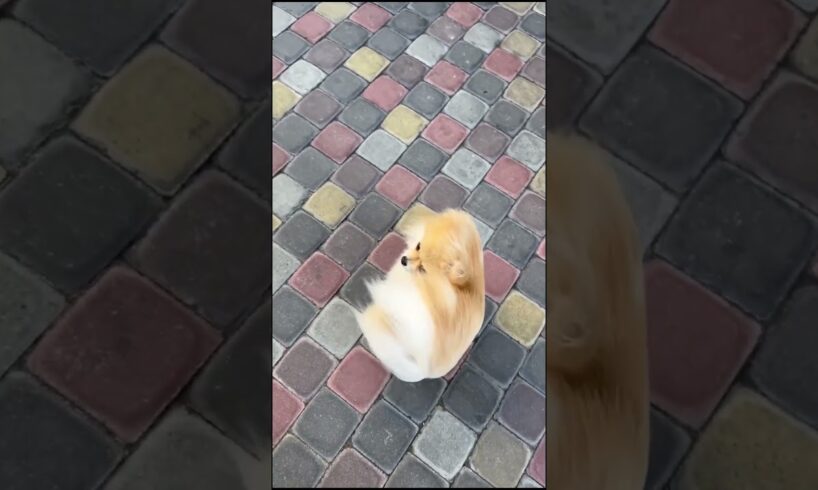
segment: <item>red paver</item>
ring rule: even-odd
[[[716,80],[743,98],[749,98],[756,93],[764,81],[793,42],[806,21],[805,17],[786,0],[671,0],[649,35],[652,41],[671,52],[702,73]]]
[[[690,427],[699,428],[710,415],[743,365],[758,339],[761,327],[719,298],[664,262],[654,261],[647,265],[645,275],[648,327],[648,344],[651,396],[654,403]]]
[[[456,66],[444,60],[437,63],[426,75],[424,80],[438,88],[443,92],[450,96],[454,94],[462,85],[468,77],[468,74]]]
[[[537,447],[528,468],[528,474],[541,485],[545,486],[545,476],[546,472],[545,463],[545,436],[544,436]]]
[[[316,252],[302,264],[289,280],[290,285],[319,307],[323,307],[333,296],[348,278],[350,274],[340,266],[320,252]]]
[[[378,488],[382,487],[386,480],[386,476],[375,466],[359,453],[355,449],[347,448],[340,453],[328,469],[319,487],[336,488]]]
[[[501,303],[512,287],[514,283],[520,275],[520,271],[504,260],[489,250],[484,250],[485,289],[487,296],[499,304]]]
[[[400,84],[387,76],[381,76],[371,83],[363,93],[361,97],[373,103],[385,112],[389,112],[396,107],[407,93],[409,91]]]
[[[501,78],[508,82],[512,81],[523,67],[523,61],[519,58],[505,50],[497,48],[487,57],[484,63],[484,67],[490,72],[495,74]]]
[[[454,2],[445,15],[467,28],[472,26],[479,21],[482,16],[482,9],[471,3],[465,2]]]
[[[458,362],[444,377],[447,382],[452,380],[451,379],[455,376],[459,369],[465,361],[471,349],[470,345],[469,347]]]
[[[546,259],[546,239],[543,239],[538,248],[536,254],[544,260]]]
[[[473,129],[467,140],[467,146],[476,153],[486,159],[490,162],[494,162],[503,152],[511,141],[509,136],[490,125],[485,123],[480,123],[477,127]]]
[[[313,11],[306,14],[295,22],[290,28],[294,32],[298,34],[313,45],[327,34],[333,27],[332,23]]]
[[[272,79],[276,79],[280,74],[286,67],[286,65],[275,57],[272,57]]]
[[[110,270],[83,296],[69,310],[44,337],[28,359],[28,368],[65,396],[100,420],[123,440],[134,442],[172,400],[220,343],[220,335],[205,322],[152,283],[125,267],[117,266]]]
[[[352,21],[360,25],[373,33],[377,31],[387,23],[391,17],[391,13],[372,3],[366,3],[357,9],[349,18]]]
[[[339,122],[334,121],[318,134],[318,136],[313,140],[312,145],[327,156],[339,164],[343,163],[355,150],[363,141],[362,137],[352,130]]]
[[[344,359],[330,377],[327,383],[329,387],[358,411],[364,413],[368,411],[386,384],[390,376],[388,372],[383,366],[380,361],[360,346],[355,346]]]
[[[304,408],[304,403],[296,396],[290,392],[274,379],[272,382],[272,443],[273,448],[283,436],[289,428],[295,421]]]
[[[274,176],[283,168],[290,158],[288,153],[274,143],[272,145],[272,164],[273,171],[272,175]]]
[[[376,190],[381,194],[399,206],[405,209],[412,203],[425,186],[425,182],[403,167],[396,165],[391,168],[381,179],[376,186]]]
[[[388,272],[397,261],[399,257],[407,245],[403,238],[398,234],[394,232],[390,232],[377,246],[368,257],[368,261],[384,272]]]
[[[423,132],[422,137],[447,153],[453,153],[462,143],[468,134],[468,129],[450,117],[444,114],[441,114],[434,118]]]
[[[485,177],[486,182],[490,183],[511,197],[516,199],[523,191],[530,181],[534,174],[530,169],[507,156],[503,156],[494,164]]]

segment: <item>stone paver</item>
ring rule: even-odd
[[[301,58],[311,43],[288,30],[304,14],[291,6],[273,8],[272,30],[285,41],[270,48],[270,5],[263,1],[241,0],[226,11],[214,0],[147,0],[124,5],[100,0],[0,2],[0,271],[0,488],[155,488],[246,489],[271,487],[271,433],[277,445],[301,410],[282,407],[271,417],[270,370],[288,351],[316,311],[297,321],[301,311],[271,339],[272,300],[302,261],[284,247],[271,247],[272,237],[309,196],[308,188],[283,173],[302,149],[299,138],[273,143],[271,168],[267,125],[292,115],[305,121],[286,120],[292,135],[303,137],[327,125],[335,113],[291,112],[326,73]],[[272,384],[277,400],[283,388],[277,381]]]
[[[817,371],[809,345],[814,345],[815,287],[816,215],[818,204],[815,168],[818,102],[816,41],[818,4],[812,0],[682,1],[641,0],[614,5],[602,0],[552,3],[543,39],[537,18],[515,20],[501,10],[483,21],[503,33],[518,29],[543,44],[536,55],[547,53],[548,118],[542,105],[514,131],[545,137],[544,128],[583,133],[589,145],[603,147],[631,209],[644,253],[647,302],[651,442],[645,489],[785,488],[814,486],[818,423],[812,379]],[[518,265],[522,272],[510,295],[518,291],[543,306],[532,271],[545,267],[545,240],[518,212],[526,205],[518,197],[508,219],[537,237],[537,259]],[[519,375],[540,394],[544,385],[525,366],[543,363],[545,340],[538,337]],[[545,199],[545,173],[532,167],[535,176],[522,193]],[[496,229],[488,246],[514,265],[508,255],[517,241],[496,242],[501,228]],[[529,463],[527,476],[543,485],[546,476]],[[526,70],[538,63],[528,61],[520,74],[539,88],[544,86]],[[511,82],[499,90],[517,106],[523,100],[510,89]],[[502,306],[492,322],[501,330],[508,317]],[[483,121],[497,120],[497,102]],[[485,179],[505,192],[491,171]],[[504,67],[485,65],[483,69],[496,73]]]
[[[9,488],[26,488],[71,486],[77,488],[88,488],[98,486],[112,469],[124,450],[111,438],[84,416],[72,409],[28,374],[21,372],[11,372],[0,381],[0,428],[4,435],[0,444],[0,456],[4,462],[0,469],[0,481]]]
[[[470,466],[482,477],[487,481],[497,487],[505,488],[512,487],[522,475],[525,468],[531,456],[531,450],[522,442],[496,422],[492,422],[480,437],[470,458]]]
[[[476,440],[474,433],[464,424],[448,412],[438,409],[431,417],[416,439],[413,445],[413,452],[421,460],[446,479],[452,479],[463,465]]]
[[[106,273],[45,335],[27,359],[27,367],[62,394],[83,407],[125,441],[135,441],[215,349],[221,339],[217,331],[187,310],[182,305],[132,270],[117,266]],[[155,369],[155,358],[166,359],[161,371]],[[95,374],[103,367],[107,373],[104,380]],[[162,336],[164,340],[160,345],[153,341],[156,336]],[[117,324],[116,330],[108,327],[113,321]]]
[[[298,412],[279,439],[293,437],[286,450],[275,449],[273,464],[300,485],[451,486],[456,479],[490,486],[467,462],[476,441],[497,414],[508,388],[527,380],[540,398],[544,391],[544,345],[540,338],[545,299],[544,263],[535,252],[544,235],[545,153],[545,26],[544,7],[531,2],[508,2],[501,5],[477,2],[275,3],[273,124],[274,176],[273,183],[274,241],[273,335],[278,356],[273,375],[308,408],[327,391],[362,417],[351,436],[342,424],[329,425],[322,439],[306,420],[311,414]],[[365,283],[382,276],[397,263],[406,243],[401,236],[420,215],[449,208],[464,209],[473,216],[488,261],[485,326],[492,332],[445,377],[408,384],[394,378],[368,350],[353,313],[371,301]],[[526,299],[494,317],[510,294]],[[317,484],[308,470],[313,457],[322,463]],[[526,468],[539,440],[531,436],[522,468]],[[470,437],[440,437],[455,426]],[[520,474],[510,486],[530,484]],[[298,435],[312,432],[310,440]]]

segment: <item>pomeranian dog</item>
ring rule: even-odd
[[[548,209],[549,263],[547,278],[548,302],[548,325],[546,348],[548,444],[547,459],[547,488],[566,490],[641,490],[645,483],[649,438],[649,406],[646,351],[646,321],[641,250],[635,225],[614,173],[597,147],[576,135],[548,133]]]
[[[396,377],[406,382],[416,382],[426,378],[437,378],[445,375],[456,365],[481,328],[484,316],[484,274],[481,241],[474,222],[466,212],[446,209],[444,212],[425,215],[412,224],[406,234],[407,247],[399,260],[389,271],[383,280],[366,284],[373,302],[361,313],[356,313],[358,323],[372,351]]]

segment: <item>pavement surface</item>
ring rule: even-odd
[[[270,112],[269,3],[265,0],[243,0],[227,11],[218,0],[149,0],[122,3],[103,0],[0,0],[0,489],[251,489],[270,488],[269,339],[271,334],[270,269],[270,189],[267,141]]]
[[[645,247],[651,393],[653,405],[651,461],[647,489],[731,489],[818,488],[818,355],[818,268],[815,261],[818,200],[818,2],[812,0],[636,0],[625,2],[581,0],[549,3],[547,53],[549,98],[548,127],[571,126],[611,153],[636,216]]]
[[[528,2],[455,2],[312,3],[274,2],[273,11],[273,411],[273,485],[279,487],[335,486],[540,487],[545,483],[544,325],[545,321],[545,108],[545,3]],[[400,233],[411,214],[460,207],[473,215],[482,236],[488,284],[485,328],[459,366],[444,378],[409,384],[391,377],[365,347],[351,311],[369,301],[363,281],[387,272],[405,246]]]

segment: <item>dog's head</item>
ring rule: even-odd
[[[438,274],[447,277],[450,282],[457,286],[464,286],[474,279],[480,265],[480,240],[474,223],[467,213],[454,210],[448,210],[443,212],[424,216],[407,236],[408,246],[406,254],[400,258],[401,264],[413,273],[424,274]]]

